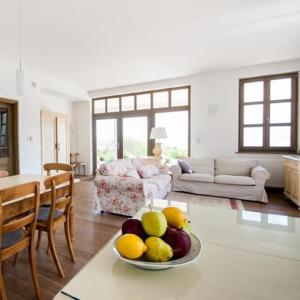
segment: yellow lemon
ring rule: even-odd
[[[167,220],[168,225],[179,229],[183,228],[186,224],[187,223],[187,219],[185,215],[179,208],[175,207],[166,207],[166,208],[162,210],[162,212],[165,216]]]
[[[116,243],[116,247],[119,253],[124,257],[130,259],[136,259],[142,256],[144,252],[148,251],[147,250],[147,247],[141,238],[134,234],[126,234],[124,235],[123,235],[119,238],[118,239]]]

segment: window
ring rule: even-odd
[[[155,126],[162,127],[166,128],[167,134],[167,139],[162,140],[163,146],[164,155],[169,159],[175,159],[188,156],[188,111],[175,111],[173,112],[164,112],[155,114]]]
[[[274,75],[240,80],[239,130],[239,151],[256,152],[295,152],[297,149],[297,88],[298,73],[290,73],[292,74]]]
[[[154,141],[149,139],[150,132],[151,128],[161,126],[166,128],[168,138],[162,141],[165,160],[170,160],[189,155],[190,140],[190,86],[184,86],[182,87],[169,88],[118,95],[111,95],[104,97],[93,99],[93,132],[94,166],[96,167],[98,161],[110,161],[119,158],[131,158],[139,156],[153,156],[152,151],[154,147]]]

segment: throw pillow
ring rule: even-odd
[[[139,165],[138,171],[141,177],[144,178],[148,178],[153,176],[159,174],[159,170],[156,166],[152,165],[141,165],[140,167]]]
[[[178,160],[178,163],[181,169],[182,173],[187,173],[191,174],[192,172],[192,166],[185,161],[182,160]]]
[[[109,163],[104,163],[99,166],[99,171],[101,175],[106,176],[125,176],[125,175],[127,171],[126,167],[119,165],[121,164]]]
[[[128,168],[126,173],[125,176],[128,177],[132,177],[138,179],[140,179],[140,177],[136,169],[134,168]]]
[[[159,167],[159,173],[163,175],[168,175],[169,173],[169,167],[167,165],[163,165]]]

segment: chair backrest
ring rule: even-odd
[[[49,215],[48,220],[49,223],[53,222],[55,210],[64,210],[65,215],[69,214],[72,202],[73,197],[74,181],[74,176],[72,172],[67,172],[47,178],[44,183],[46,189],[51,189],[51,203]],[[61,187],[64,186],[64,190],[59,190],[59,187]]]
[[[59,171],[68,171],[72,172],[73,170],[72,166],[68,164],[62,163],[47,163],[43,165],[44,170],[47,171],[47,176],[49,176],[51,175],[51,171],[55,171],[57,173]]]
[[[29,237],[33,238],[37,221],[38,214],[40,202],[40,182],[31,182],[29,183],[23,184],[8,188],[0,190],[0,220],[1,244],[3,234],[11,232],[20,229],[27,229],[23,238],[15,246],[21,243],[25,239]],[[14,204],[16,200],[27,197],[33,197],[33,201],[23,211],[22,214],[12,218],[9,218],[9,216],[5,216],[5,211],[9,211],[9,206]]]

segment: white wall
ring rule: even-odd
[[[91,111],[91,101],[84,101],[80,102],[73,102],[72,118],[73,122],[73,133],[72,131],[73,139],[72,152],[79,152],[79,160],[87,162],[86,173],[89,174],[93,174],[92,143],[92,125],[91,118],[92,120]]]
[[[53,78],[25,69],[25,82],[26,94],[22,97],[18,97],[16,93],[16,65],[2,61],[0,75],[0,97],[19,101],[19,153],[20,173],[28,173],[39,174],[41,171],[41,154],[40,131],[40,112],[41,108],[50,108],[61,110],[61,111],[70,110],[69,103],[64,103],[53,100],[53,99],[46,104],[46,99],[45,94],[41,92],[42,88],[48,88],[64,95],[68,95],[69,99],[89,99],[88,94],[83,90]],[[36,82],[36,87],[31,83]],[[32,136],[32,140],[28,138]]]
[[[40,95],[40,109],[44,111],[48,111],[66,114],[70,117],[70,121],[71,121],[72,115],[72,104],[73,102],[68,99],[65,99],[61,97],[48,95],[43,93],[41,94]]]
[[[204,73],[189,77],[161,81],[123,87],[94,91],[90,93],[91,98],[118,94],[185,85],[191,85],[191,155],[202,157],[225,157],[229,158],[237,155],[245,157],[279,157],[279,155],[268,154],[264,155],[235,154],[238,150],[238,134],[239,88],[239,79],[244,78],[271,74],[300,71],[300,60],[294,60],[283,62],[256,66],[226,71]],[[208,115],[208,104],[215,104],[218,112],[214,115]]]

